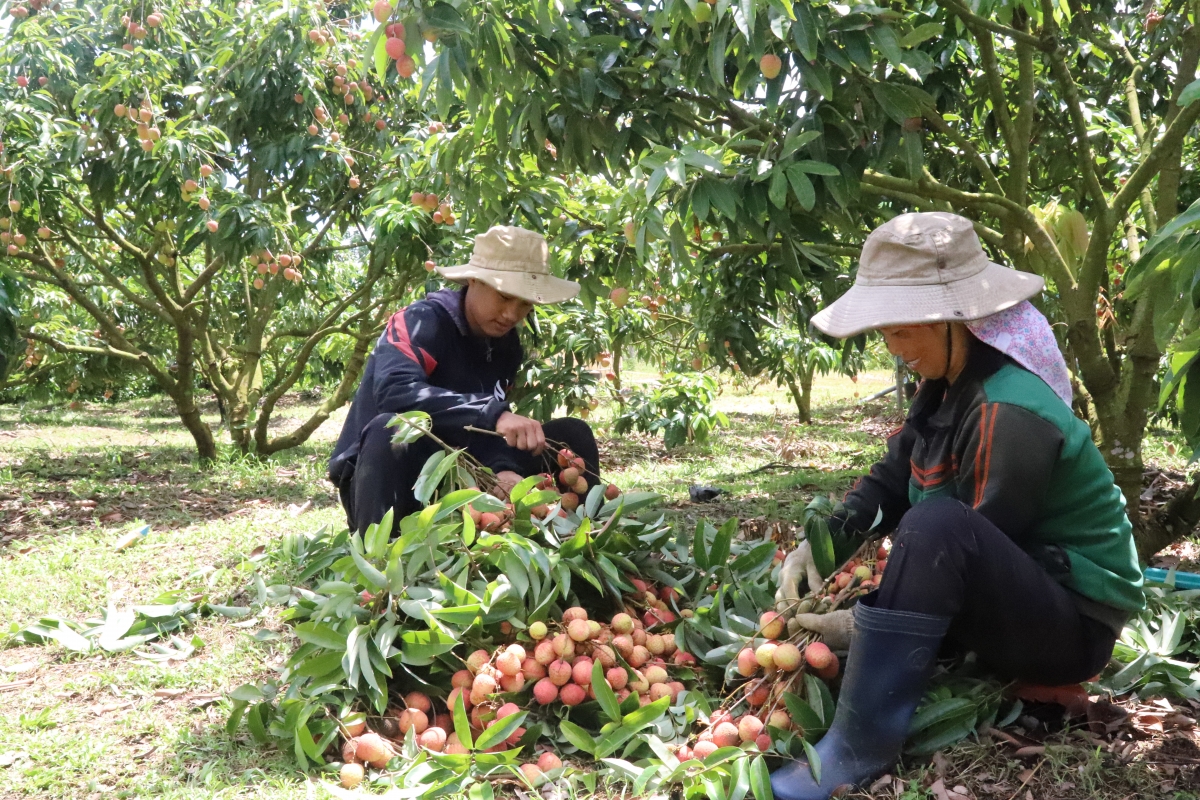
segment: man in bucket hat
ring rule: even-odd
[[[892,545],[878,590],[865,595],[853,609],[825,614],[795,613],[802,597],[823,580],[804,541],[785,560],[776,604],[794,635],[806,630],[820,635],[833,650],[849,649],[834,721],[816,749],[821,765],[819,782],[804,762],[796,762],[772,774],[773,795],[780,800],[825,800],[842,787],[862,784],[893,767],[940,650],[975,651],[980,663],[1004,679],[1049,685],[1075,684],[1095,676],[1106,665],[1125,620],[1142,608],[1141,576],[1124,500],[1092,438],[1088,425],[1072,414],[1069,375],[1047,321],[1027,300],[1042,290],[1042,279],[989,262],[969,220],[950,213],[901,214],[872,232],[863,247],[853,288],[813,318],[814,327],[839,338],[879,329],[891,351],[923,378],[903,426],[889,438],[886,455],[846,494],[845,511],[830,520],[838,563],[851,557],[880,517],[879,533],[891,533]]]
[[[537,304],[559,303],[575,297],[580,285],[551,275],[547,266],[547,243],[542,235],[516,227],[496,226],[476,237],[472,257],[467,265],[438,268],[440,275],[464,287],[433,292],[393,315],[368,361],[329,465],[329,477],[337,486],[351,529],[361,531],[394,508],[396,522],[418,508],[411,489],[437,444],[425,437],[407,445],[393,446],[388,422],[398,413],[417,410],[431,414],[433,433],[454,447],[464,447],[494,472],[504,492],[528,475],[554,468],[545,459],[546,438],[562,442],[586,461],[589,490],[598,480],[598,450],[590,427],[583,420],[564,418],[542,423],[510,412],[507,397],[524,357],[516,328]],[[504,438],[470,431],[468,427],[497,432]]]

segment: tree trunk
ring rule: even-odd
[[[785,374],[785,382],[796,406],[799,422],[806,424],[811,424],[811,391],[815,368],[807,367],[801,371],[798,384],[795,375],[789,372]]]

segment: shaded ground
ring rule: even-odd
[[[285,532],[342,524],[341,508],[322,471],[342,416],[328,422],[309,443],[267,462],[226,455],[212,471],[198,470],[190,441],[164,403],[143,401],[79,408],[0,407],[0,636],[48,614],[84,620],[108,604],[146,603],[167,590],[221,602],[243,589],[251,556]],[[78,657],[55,645],[0,648],[0,797],[321,797],[287,756],[255,747],[243,734],[231,738],[223,729],[229,706],[223,694],[242,683],[265,677],[280,666],[296,644],[271,610],[241,622],[205,617],[192,629],[201,647],[188,659],[160,665],[128,654]],[[623,487],[659,490],[674,514],[720,518],[737,515],[751,525],[787,527],[815,492],[841,491],[879,455],[883,436],[899,422],[889,402],[854,405],[854,392],[865,396],[886,385],[887,375],[867,375],[857,384],[827,379],[816,386],[817,421],[809,427],[795,422],[789,397],[770,388],[726,388],[719,402],[732,424],[709,441],[666,451],[657,437],[606,435],[606,408],[596,414],[607,476]],[[1006,739],[963,744],[937,757],[909,761],[899,783],[880,784],[872,796],[958,800],[952,789],[961,785],[970,797],[1004,800],[1058,798],[1194,797],[1200,752],[1194,732],[1134,717],[1111,738],[1095,742],[1071,728],[1022,729],[1017,745]],[[1167,452],[1175,439],[1161,431],[1146,443],[1164,470],[1185,470],[1184,458]],[[714,485],[726,491],[714,504],[693,504],[687,498],[690,484]],[[144,523],[152,527],[146,540],[120,553],[112,548],[119,536]],[[306,416],[310,401],[299,399],[285,408],[279,424]]]

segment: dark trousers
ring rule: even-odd
[[[907,511],[893,535],[893,546],[875,602],[877,607],[953,618],[946,640],[949,647],[977,653],[980,662],[1001,677],[1045,685],[1076,684],[1096,676],[1109,661],[1117,635],[1101,622],[1080,613],[1071,592],[985,517],[957,500],[931,498]]]
[[[421,508],[413,495],[413,487],[425,463],[441,447],[427,436],[405,445],[393,445],[391,441],[394,430],[386,425],[394,415],[382,414],[371,420],[361,433],[359,451],[355,464],[345,466],[335,480],[350,530],[364,531],[368,526],[381,520],[388,509],[393,509],[395,522]],[[545,472],[555,474],[559,468],[548,450],[541,457],[509,447],[503,439],[475,433],[465,446],[468,452],[490,467],[501,464],[524,476]],[[599,480],[599,458],[597,445],[591,427],[581,419],[561,418],[544,423],[543,430],[546,439],[563,443],[585,461],[589,474],[584,475],[591,489]]]

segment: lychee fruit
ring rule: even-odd
[[[784,642],[777,646],[773,654],[773,660],[776,667],[787,672],[795,671],[801,665],[802,657],[800,650],[796,645],[790,642]]]
[[[535,647],[533,659],[542,666],[547,666],[554,661],[557,655],[555,652],[553,645],[550,641],[542,641]]]
[[[614,500],[621,495],[620,489],[614,484],[609,483],[605,490],[604,495],[607,500]]]
[[[587,658],[582,658],[575,663],[572,669],[572,680],[577,684],[583,686],[588,686],[591,682],[593,666],[592,660]]]
[[[534,698],[540,705],[547,705],[555,701],[558,697],[558,686],[547,677],[539,680],[534,686],[533,692]]]
[[[784,634],[786,627],[786,621],[783,616],[776,612],[772,611],[767,611],[761,615],[759,625],[761,634],[764,638],[771,639],[777,639]]]
[[[428,718],[425,712],[415,708],[407,708],[400,713],[398,720],[399,729],[401,734],[406,734],[411,729],[418,735],[424,732],[428,727]]]
[[[546,667],[533,658],[526,658],[522,663],[521,670],[526,681],[536,681],[546,676],[547,672]]]
[[[778,646],[773,642],[766,642],[758,647],[755,652],[755,657],[758,664],[765,669],[774,669],[775,665],[773,655]]]
[[[464,669],[454,673],[451,680],[451,687],[456,688],[469,690],[473,684],[473,674],[468,670]]]
[[[735,746],[740,742],[739,730],[737,726],[730,722],[722,722],[713,729],[713,743],[719,747]]]
[[[518,674],[521,670],[521,659],[514,653],[510,651],[505,651],[498,656],[496,660],[496,666],[503,675],[512,676]]]
[[[508,693],[520,692],[524,686],[526,678],[523,673],[519,672],[516,675],[510,676],[505,675],[501,677],[499,682],[501,690]]]
[[[612,689],[618,691],[625,688],[628,684],[628,673],[624,668],[614,667],[607,670],[605,674],[606,679]]]
[[[804,654],[805,659],[809,666],[817,670],[825,669],[834,661],[835,657],[828,647],[822,642],[812,642],[806,648]]]
[[[743,677],[752,677],[756,672],[760,668],[755,655],[755,651],[747,647],[739,651],[737,659],[737,671]]]
[[[557,634],[552,641],[553,650],[560,658],[569,659],[573,657],[575,652],[575,642],[568,634]]]
[[[447,734],[446,730],[440,727],[430,727],[418,736],[417,741],[418,745],[424,748],[437,752],[442,752],[445,748],[447,741]]]
[[[759,62],[760,70],[764,77],[770,80],[774,79],[780,73],[782,66],[782,62],[779,56],[772,54],[764,54]]]
[[[406,708],[419,710],[428,715],[432,710],[432,702],[428,696],[420,692],[415,691],[407,694],[404,699]]]
[[[699,741],[692,749],[692,753],[695,759],[702,760],[706,758],[718,749],[717,744],[713,741]]]
[[[553,685],[561,687],[569,683],[572,677],[572,666],[567,662],[561,659],[555,661],[549,665],[548,674],[548,678]]]
[[[568,683],[561,688],[560,693],[560,699],[563,704],[570,707],[578,705],[584,701],[586,697],[586,692],[583,687],[573,683]]]
[[[537,786],[540,781],[543,777],[543,771],[540,767],[533,763],[526,763],[520,765],[519,769],[525,779],[533,786]]]
[[[573,641],[578,642],[583,642],[589,639],[591,634],[590,627],[587,621],[582,619],[575,619],[570,621],[567,627],[568,634]]]
[[[660,666],[654,665],[649,667],[644,671],[645,679],[651,686],[665,683],[669,680],[669,676],[666,670]]]
[[[816,672],[818,677],[824,680],[831,680],[838,676],[840,665],[836,654],[830,653],[831,661],[825,668],[816,668]]]
[[[465,755],[470,752],[459,740],[456,733],[451,732],[448,736],[444,752],[448,754],[461,755]]]
[[[382,737],[375,733],[369,732],[353,740],[355,744],[355,754],[357,758],[377,769],[383,768],[395,754],[391,747]]]
[[[793,724],[789,714],[785,711],[781,709],[777,709],[771,713],[767,721],[767,725],[782,730],[789,730]]]
[[[541,621],[535,621],[528,627],[528,633],[531,638],[536,641],[540,641],[546,637],[549,632],[545,623]]]
[[[498,720],[518,713],[522,710],[515,703],[509,702],[499,707],[496,712],[496,719]]]
[[[544,772],[548,772],[552,770],[561,768],[563,764],[560,758],[555,754],[551,752],[544,752],[538,757],[537,766]]]
[[[498,690],[498,682],[489,675],[480,674],[475,677],[471,691],[471,700],[473,704],[477,705],[486,701],[489,696]]]
[[[740,719],[737,727],[739,736],[742,742],[750,742],[755,740],[762,733],[764,726],[763,722],[757,717],[752,715],[747,714]]]
[[[344,763],[339,772],[340,784],[344,789],[354,789],[362,782],[365,776],[365,771],[362,765],[357,763]]]

